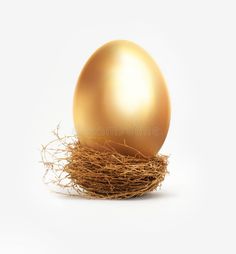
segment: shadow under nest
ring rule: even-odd
[[[158,155],[150,158],[143,155],[137,151],[135,156],[124,155],[117,152],[112,146],[106,145],[106,149],[101,152],[82,145],[76,136],[71,136],[59,137],[58,130],[54,132],[56,138],[45,146],[43,146],[41,151],[42,159],[45,169],[44,179],[45,183],[59,187],[69,195],[75,195],[84,196],[88,198],[113,199],[125,199],[139,196],[157,189],[161,184],[167,173],[168,156],[162,155]]]

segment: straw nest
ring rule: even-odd
[[[90,198],[113,199],[125,199],[139,196],[157,189],[161,184],[167,173],[168,156],[158,155],[151,158],[146,157],[137,151],[136,156],[129,156],[120,154],[111,146],[107,145],[105,150],[101,152],[81,145],[81,144],[76,136],[59,137],[58,130],[54,132],[56,138],[47,145],[42,147],[41,156],[42,154],[42,161],[45,167],[44,181],[48,184],[52,184],[60,188],[64,194],[84,196]]]

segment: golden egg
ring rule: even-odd
[[[108,43],[97,49],[94,54],[90,57],[82,70],[77,83],[74,96],[74,118],[75,128],[82,144],[97,149],[101,149],[108,144],[113,146],[117,151],[123,154],[130,154],[137,150],[147,156],[154,156],[160,149],[166,137],[168,131],[170,119],[170,105],[168,91],[162,75],[157,65],[148,53],[139,46],[132,42],[123,40],[116,40]]]

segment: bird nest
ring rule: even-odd
[[[90,198],[113,199],[125,199],[139,196],[157,189],[161,184],[167,173],[168,156],[159,155],[149,158],[137,151],[134,156],[120,154],[111,145],[106,145],[104,151],[99,151],[82,145],[77,136],[71,136],[59,137],[58,130],[54,132],[56,138],[47,145],[42,147],[42,161],[45,167],[44,182],[60,188],[60,192],[72,195],[84,196]],[[127,146],[125,143],[121,145]]]

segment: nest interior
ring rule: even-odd
[[[139,196],[157,189],[161,184],[167,173],[168,156],[162,155],[157,155],[150,158],[146,157],[138,152],[135,156],[125,155],[118,153],[115,149],[108,145],[104,151],[99,151],[82,145],[77,136],[60,137],[57,132],[53,132],[57,138],[42,148],[42,161],[45,167],[44,181],[48,184],[52,184],[64,190],[70,195],[75,195],[84,196],[89,198],[112,199],[125,199]]]

